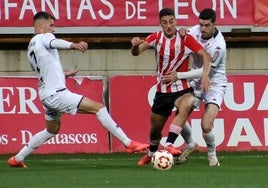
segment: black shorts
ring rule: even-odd
[[[170,116],[171,113],[174,107],[174,104],[177,99],[187,93],[189,93],[193,94],[193,88],[189,88],[178,92],[172,93],[164,93],[156,92],[155,99],[154,97],[154,102],[151,110],[152,110],[153,113],[159,114],[166,117]]]

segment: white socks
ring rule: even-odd
[[[23,161],[25,157],[26,157],[39,147],[41,145],[51,138],[55,136],[55,135],[48,132],[46,131],[48,130],[44,129],[36,134],[30,139],[29,143],[25,145],[15,157],[16,160],[19,161]]]
[[[216,149],[215,140],[215,136],[214,129],[212,129],[209,133],[205,134],[204,135],[204,139],[207,145],[208,153],[208,155],[216,155]]]
[[[208,152],[208,155],[216,155],[216,149],[215,140],[215,136],[214,129],[212,129],[209,133],[205,134],[204,132],[204,139],[206,143]],[[186,123],[181,133],[181,134],[185,141],[187,145],[187,147],[194,147],[195,142],[193,141],[191,133],[191,128],[188,122],[186,122]]]
[[[111,117],[109,113],[108,112],[106,107],[102,107],[96,114],[96,116],[97,118],[104,127],[118,139],[126,146],[129,146],[131,141],[123,131],[115,122]]]
[[[131,141],[118,125],[116,124],[109,114],[106,108],[107,107],[102,107],[96,114],[97,119],[101,122],[102,125],[118,139],[126,146],[130,146]],[[26,157],[34,151],[40,146],[44,143],[51,138],[55,136],[54,134],[51,134],[45,129],[36,134],[32,137],[27,145],[26,144],[14,158],[18,161],[23,161],[25,157]]]
[[[192,140],[192,135],[191,128],[188,122],[186,121],[185,125],[184,126],[182,132],[181,130],[181,134],[183,138],[187,145],[187,147],[192,148],[194,147],[195,143],[193,139]]]

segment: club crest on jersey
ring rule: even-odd
[[[204,48],[207,49],[210,45],[209,41],[208,43],[206,43],[204,44]]]

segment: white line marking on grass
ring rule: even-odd
[[[119,159],[123,161],[129,161],[138,160],[139,158],[106,158],[99,158],[93,159],[95,158],[91,158],[85,159],[77,158],[75,159],[45,159],[41,161],[44,162],[49,162],[54,161],[58,162],[71,161],[75,162],[76,161],[108,161],[119,160]],[[219,155],[218,157],[219,159],[226,158],[268,158],[268,155],[249,155],[233,156],[229,156]],[[191,159],[205,159],[207,158],[206,154],[205,156],[191,156]],[[35,161],[35,159],[31,159],[31,161]],[[40,159],[37,160],[40,161]]]
[[[84,161],[111,161],[121,159],[119,160],[127,161],[138,160],[139,158],[140,157],[130,158],[110,158],[98,158],[100,157],[93,159],[95,158],[82,158],[64,159],[45,159],[45,156],[44,159],[34,159],[30,158],[25,160],[35,162],[35,161],[44,162],[52,162],[50,161],[60,162],[71,161],[69,162]],[[222,155],[218,155],[219,160],[220,159],[225,158],[261,158],[268,158],[268,155],[240,155],[234,156]],[[191,159],[206,159],[207,157],[207,155],[205,153],[204,156],[197,156],[191,155]],[[7,158],[6,160],[2,159],[1,161],[0,159],[0,163],[7,163]],[[75,155],[74,153],[73,155]]]

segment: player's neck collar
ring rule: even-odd
[[[219,31],[216,27],[215,30],[215,31],[213,35],[214,38],[218,35]]]

